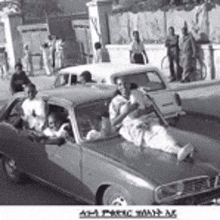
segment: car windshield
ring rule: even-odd
[[[108,107],[111,100],[111,99],[107,100],[100,100],[100,101],[87,104],[80,105],[75,108],[76,119],[78,126],[81,139],[85,140],[86,141],[94,141],[99,139],[103,139],[111,137],[117,135],[117,133],[112,131],[114,130],[111,127],[108,112]]]
[[[70,85],[73,85],[77,83],[77,76],[75,74],[63,73],[64,74],[59,74],[55,81],[55,87],[59,87],[69,85],[69,76],[70,78]]]
[[[158,73],[159,72],[153,71],[150,71],[146,72],[138,73],[126,75],[125,77],[129,79],[130,82],[144,88],[148,91],[152,91],[161,90],[165,89],[165,85],[162,79]],[[117,78],[117,76],[114,77]]]

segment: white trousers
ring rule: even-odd
[[[148,147],[164,151],[170,153],[177,154],[180,148],[179,147],[174,139],[168,134],[166,129],[162,126],[158,124],[146,124],[137,119],[133,119],[135,120],[130,120],[125,122],[120,129],[119,132],[122,136],[123,137],[127,140],[134,143],[137,146],[141,146]]]

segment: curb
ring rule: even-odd
[[[220,80],[206,80],[208,81],[192,82],[191,82],[183,84],[179,82],[177,83],[169,83],[170,89],[173,91],[178,91],[191,90],[201,88],[207,87],[215,85],[220,85]]]

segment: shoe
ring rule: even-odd
[[[191,145],[190,143],[186,145],[180,149],[177,155],[178,162],[179,161],[180,161],[184,160],[187,156],[191,156],[193,155],[194,147],[193,148],[192,143]]]

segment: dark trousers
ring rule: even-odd
[[[56,54],[56,50],[53,50],[52,53],[52,64],[51,65],[54,70],[56,63],[55,65]]]
[[[169,65],[171,77],[172,78],[176,80],[180,80],[181,79],[181,75],[179,63],[179,59],[177,55],[177,57],[175,56],[168,56],[169,60]]]
[[[142,54],[134,54],[134,63],[140,64],[144,64],[144,59]]]

